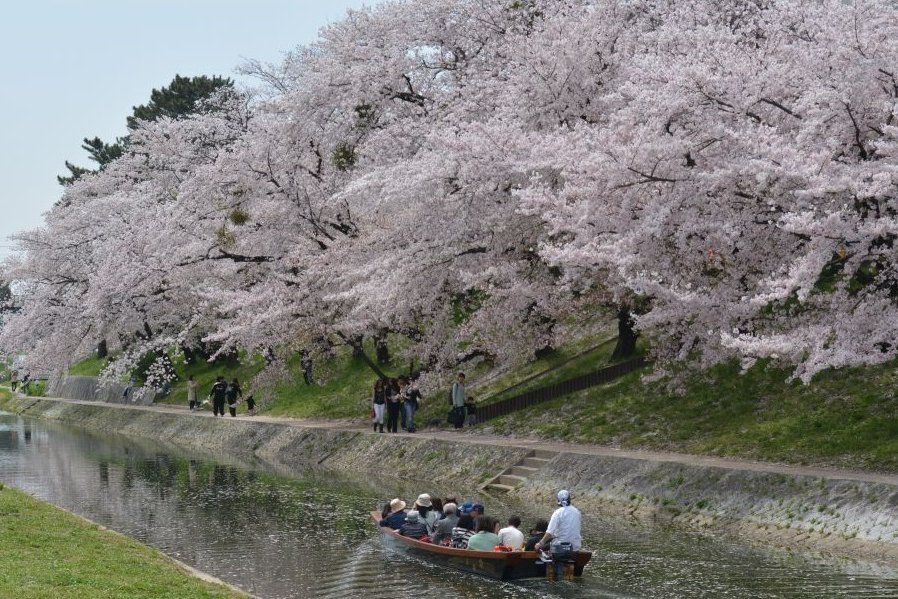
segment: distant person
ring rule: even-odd
[[[400,527],[399,531],[402,536],[418,539],[429,536],[426,523],[421,520],[419,512],[413,509],[406,514],[406,522]]]
[[[452,385],[450,398],[451,397],[454,414],[453,424],[455,429],[461,429],[463,426],[466,408],[465,407],[466,400],[465,381],[465,373],[459,372],[457,376],[457,381]]]
[[[468,539],[467,548],[471,550],[482,551],[493,551],[499,543],[499,537],[496,533],[499,524],[495,518],[488,516],[481,516],[476,527],[477,532]]]
[[[384,387],[384,383],[382,379],[378,379],[375,383],[373,392],[372,401],[373,431],[383,433],[384,431],[384,419],[386,408],[386,393]]]
[[[195,411],[197,408],[197,388],[198,384],[192,375],[189,375],[187,383],[187,395],[189,406],[190,411]]]
[[[543,537],[548,527],[548,521],[544,519],[539,519],[531,530],[530,535],[524,547],[525,551],[534,551],[536,543],[538,543]]]
[[[133,389],[135,382],[134,376],[129,378],[129,381],[124,390],[122,396],[122,400],[127,400],[131,398]]]
[[[30,378],[30,373],[26,373],[23,378],[21,382],[21,392],[28,396],[30,390],[30,385],[32,381],[31,376]]]
[[[395,498],[389,503],[390,513],[379,522],[379,525],[383,527],[389,527],[395,530],[399,530],[406,521],[406,515],[405,511],[406,503],[399,498]]]
[[[398,430],[401,406],[401,398],[399,394],[399,389],[398,384],[395,379],[390,380],[385,379],[384,387],[387,407],[387,430],[391,433],[396,433]]]
[[[255,407],[256,405],[253,394],[249,394],[246,398],[247,407],[247,411],[249,415],[255,415]]]
[[[224,416],[224,408],[228,386],[223,376],[218,376],[210,392],[209,397],[212,401],[213,405],[213,417]]]
[[[10,378],[11,388],[12,392],[16,392],[18,384],[18,377],[19,375],[18,370],[13,370],[11,374],[11,380]]]
[[[522,520],[516,515],[512,515],[508,521],[508,526],[498,530],[499,544],[509,547],[515,551],[523,550],[525,543],[525,536],[519,529]]]
[[[407,422],[408,432],[416,432],[416,427],[414,418],[415,414],[418,410],[420,404],[421,394],[417,384],[417,380],[414,378],[409,381],[405,393],[405,406],[407,417]]]
[[[234,378],[231,384],[227,386],[226,393],[226,398],[231,417],[236,417],[236,411],[239,399],[242,399],[242,389],[237,378]]]
[[[467,397],[465,404],[465,412],[467,416],[467,423],[469,427],[473,426],[477,424],[477,408],[473,397]]]
[[[456,504],[452,503],[448,503],[443,505],[443,518],[436,522],[431,538],[431,542],[435,544],[441,544],[445,541],[451,540],[452,535],[452,531],[457,525],[459,518],[458,519]]]

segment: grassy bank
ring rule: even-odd
[[[205,582],[193,577],[159,552],[130,539],[108,531],[13,489],[2,488],[0,495],[0,596],[22,599],[41,599],[49,597],[94,599],[109,598],[236,598],[245,596],[220,586]]]
[[[489,423],[496,432],[511,434],[531,434],[548,439],[756,459],[803,464],[810,463],[898,472],[898,375],[895,363],[874,367],[822,372],[808,385],[787,381],[789,372],[760,363],[742,375],[735,364],[721,365],[689,380],[684,394],[673,393],[662,383],[642,383],[643,372],[632,373],[612,383],[570,395]]]
[[[786,381],[790,372],[760,363],[742,375],[735,364],[723,365],[689,378],[684,393],[671,393],[666,382],[643,383],[644,372],[632,373],[612,383],[572,394],[478,427],[503,434],[536,436],[546,439],[796,463],[819,464],[898,472],[898,363],[820,373],[809,385]],[[305,385],[298,356],[289,363],[290,377],[275,389],[273,400],[264,411],[274,416],[368,420],[368,401],[376,375],[347,349],[316,365],[316,384]],[[483,368],[469,373],[470,393],[481,403],[488,403],[588,372],[608,364],[615,340],[593,335],[561,348],[510,372],[494,373]],[[261,365],[240,365],[237,370],[218,365],[196,364],[180,372],[182,382],[188,373],[195,374],[204,395],[217,374],[248,380]],[[426,395],[417,419],[419,429],[430,423],[445,423],[448,408],[445,389]],[[179,381],[169,401],[186,402],[186,387]],[[400,368],[387,369],[388,374],[399,374]]]

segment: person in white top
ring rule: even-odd
[[[551,516],[548,528],[542,539],[535,545],[535,549],[539,551],[550,545],[551,541],[569,542],[574,551],[579,551],[582,545],[581,530],[581,512],[571,504],[571,494],[566,490],[560,490],[557,496],[558,507]]]
[[[521,521],[518,516],[514,515],[509,518],[507,527],[500,529],[498,533],[499,539],[499,544],[509,547],[515,551],[520,551],[524,549],[525,539],[524,535],[519,529]]]

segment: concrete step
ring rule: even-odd
[[[508,469],[504,474],[508,474],[520,476],[524,477],[528,477],[537,472],[540,469],[526,466],[517,465]]]
[[[538,470],[544,467],[550,460],[542,458],[534,457],[526,457],[519,465]]]
[[[499,476],[495,479],[499,484],[517,486],[525,482],[526,478],[524,477],[513,475],[504,474]]]
[[[508,492],[514,489],[514,486],[497,483],[489,483],[484,485],[484,489],[489,491],[504,492]]]

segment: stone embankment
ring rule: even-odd
[[[898,566],[898,476],[808,468],[690,456],[617,451],[609,448],[541,443],[527,440],[439,432],[408,435],[375,434],[348,423],[317,423],[268,418],[218,419],[184,412],[184,408],[120,406],[62,400],[18,397],[7,402],[5,409],[27,416],[58,420],[94,430],[164,440],[181,446],[250,454],[276,465],[312,464],[347,472],[393,476],[399,479],[424,479],[435,485],[483,486],[483,493],[507,493],[516,499],[544,503],[561,487],[571,489],[578,504],[590,513],[619,514],[717,532],[733,532],[777,545],[823,551],[839,555],[870,558]]]

